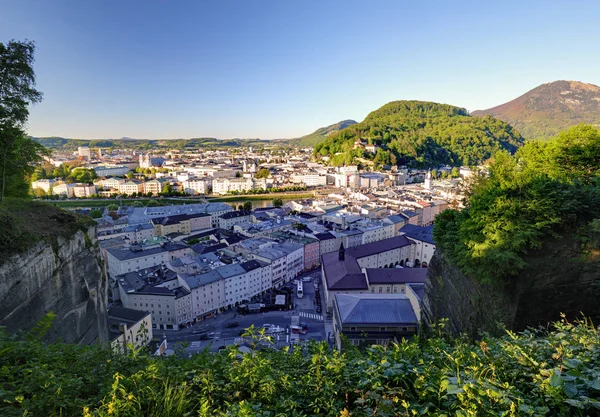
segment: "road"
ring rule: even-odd
[[[289,311],[273,311],[255,314],[241,315],[234,310],[218,314],[214,318],[206,319],[189,328],[176,331],[154,330],[154,337],[162,338],[165,333],[170,348],[175,348],[178,343],[187,344],[186,351],[191,354],[196,353],[208,347],[210,351],[217,351],[220,347],[234,344],[235,339],[240,337],[240,333],[252,325],[258,328],[267,323],[281,327],[285,332],[278,335],[273,335],[276,342],[276,347],[282,347],[288,344],[288,334],[292,315],[300,315],[300,322],[308,325],[308,331],[306,335],[301,335],[301,340],[327,340],[328,332],[325,331],[325,326],[322,315],[315,313],[315,290],[313,282],[320,281],[320,268],[303,274],[298,278],[311,277],[312,281],[304,283],[304,295],[303,299],[298,299],[294,293],[294,309]],[[210,340],[200,340],[200,331],[213,334]],[[236,327],[227,327],[228,323],[237,323]],[[321,300],[323,296],[321,288]]]

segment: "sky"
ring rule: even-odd
[[[27,131],[34,136],[58,136],[72,138],[179,138],[202,137],[233,138],[291,138],[308,134],[320,127],[346,119],[363,120],[368,113],[393,100],[427,100],[464,107],[471,111],[488,108],[508,101],[543,83],[564,79],[600,84],[599,24],[600,1],[485,1],[289,0],[95,0],[0,0],[0,41],[31,39],[37,43],[35,69],[38,89],[44,93],[44,101],[32,108]]]

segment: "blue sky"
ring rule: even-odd
[[[343,119],[362,120],[369,112],[392,100],[417,99],[453,104],[472,110],[490,107],[512,99],[542,83],[564,79],[600,84],[599,24],[600,1],[383,1],[196,0],[192,1],[112,0],[0,0],[0,42],[29,38],[37,43],[35,70],[39,89],[44,93],[44,101],[31,110],[29,133],[36,136],[59,136],[77,138],[171,138],[210,137],[279,138],[300,136]]]

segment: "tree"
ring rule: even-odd
[[[94,219],[103,217],[102,216],[102,211],[98,209],[94,209],[96,210],[91,210],[90,215],[90,217]]]
[[[460,176],[460,172],[458,168],[457,167],[453,167],[451,171],[451,177],[454,178],[458,178]]]
[[[47,194],[44,189],[38,187],[33,190],[34,195],[39,198],[46,197]]]
[[[281,198],[275,198],[272,202],[273,206],[276,207],[281,207],[283,206],[283,202]]]
[[[35,89],[35,76],[33,68],[35,45],[30,41],[19,42],[10,40],[7,44],[0,43],[0,145],[2,151],[0,163],[1,167],[2,182],[0,192],[0,202],[8,195],[22,196],[24,190],[27,195],[29,186],[23,179],[27,174],[31,174],[31,165],[40,160],[40,154],[44,149],[41,145],[27,137],[23,129],[29,117],[28,105],[42,101],[42,94]]]
[[[165,183],[163,187],[162,194],[166,195],[170,195],[173,191],[171,184],[167,182],[168,183]]]
[[[117,211],[119,208],[119,206],[115,204],[109,204],[107,207],[108,210],[111,211]]]
[[[252,205],[251,201],[245,201],[243,205],[243,209],[248,211],[252,210]]]
[[[270,175],[270,171],[266,168],[260,168],[255,175],[255,178],[260,179],[264,178],[268,178]]]

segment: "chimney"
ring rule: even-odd
[[[339,249],[339,259],[340,261],[344,261],[345,259],[345,250],[342,242]]]

